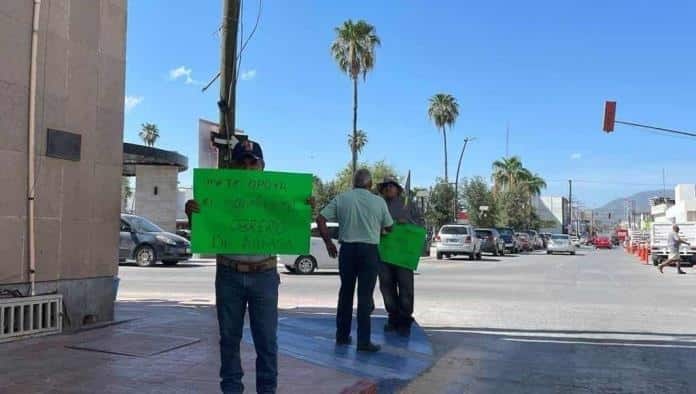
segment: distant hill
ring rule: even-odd
[[[613,200],[602,206],[594,210],[595,215],[601,215],[606,218],[610,212],[612,215],[612,222],[617,222],[624,219],[626,200],[634,200],[636,212],[650,212],[650,206],[649,199],[653,197],[662,196],[664,192],[661,190],[646,191],[634,194],[626,197]],[[667,197],[674,198],[674,190],[669,189],[666,191]]]

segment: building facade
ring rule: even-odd
[[[651,199],[651,215],[656,223],[677,223],[696,222],[696,184],[680,184],[675,187],[675,196],[674,200],[662,198]]]
[[[35,220],[35,290],[36,294],[57,292],[63,295],[66,328],[78,328],[85,323],[112,320],[118,262],[118,232],[122,159],[125,75],[126,0],[43,0],[40,4],[36,51],[36,90],[31,90],[32,28],[35,9],[32,0],[0,1],[0,141],[0,183],[4,186],[0,206],[0,288],[17,290],[26,295],[30,286],[29,252],[31,236],[28,226],[30,187],[34,192]],[[29,146],[30,115],[34,112],[35,146]],[[30,180],[29,159],[32,150],[35,154],[35,178]],[[30,96],[35,99],[35,106],[30,108]]]
[[[542,232],[559,233],[565,233],[570,223],[570,211],[568,199],[564,197],[548,196],[535,196],[532,201],[532,205],[541,223],[539,230]]]

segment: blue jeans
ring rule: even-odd
[[[358,324],[357,334],[359,346],[370,343],[371,328],[370,321],[370,316],[374,307],[373,295],[378,273],[379,258],[377,245],[361,243],[341,243],[339,255],[339,270],[341,282],[339,294],[337,313],[337,324],[336,339],[348,339],[351,330],[353,299],[357,280],[358,294],[357,320]]]
[[[242,381],[243,373],[240,354],[240,343],[242,338],[245,314],[248,307],[252,336],[257,355],[256,364],[256,383],[257,393],[275,393],[277,386],[277,336],[278,314],[278,288],[280,279],[276,269],[255,273],[240,273],[227,266],[218,263],[215,282],[217,313],[219,323],[221,364],[220,373],[221,381],[220,386],[223,393],[241,393],[245,390]]]

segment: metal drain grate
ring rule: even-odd
[[[4,342],[28,337],[58,333],[62,332],[62,295],[57,294],[53,295],[49,295],[30,297],[0,299],[0,342]]]

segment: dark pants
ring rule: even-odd
[[[240,342],[242,338],[245,313],[248,307],[251,331],[257,356],[256,363],[256,387],[258,393],[275,393],[277,386],[277,336],[278,314],[278,288],[280,279],[276,269],[255,273],[240,273],[227,266],[218,264],[215,285],[218,322],[219,321],[221,366],[220,371],[221,382],[220,386],[223,393],[242,393],[244,389],[242,382],[243,373],[240,355]]]
[[[338,300],[337,317],[337,328],[336,335],[337,339],[344,339],[349,337],[351,328],[353,301],[356,283],[358,288],[358,298],[357,317],[358,327],[357,331],[358,345],[365,345],[370,343],[370,316],[374,307],[373,294],[377,279],[379,259],[377,245],[361,243],[341,243],[339,258],[339,268],[341,283]]]
[[[379,271],[380,289],[384,299],[385,307],[389,315],[388,323],[395,328],[410,328],[413,321],[412,317],[414,306],[414,275],[413,271],[387,263],[381,261]]]

